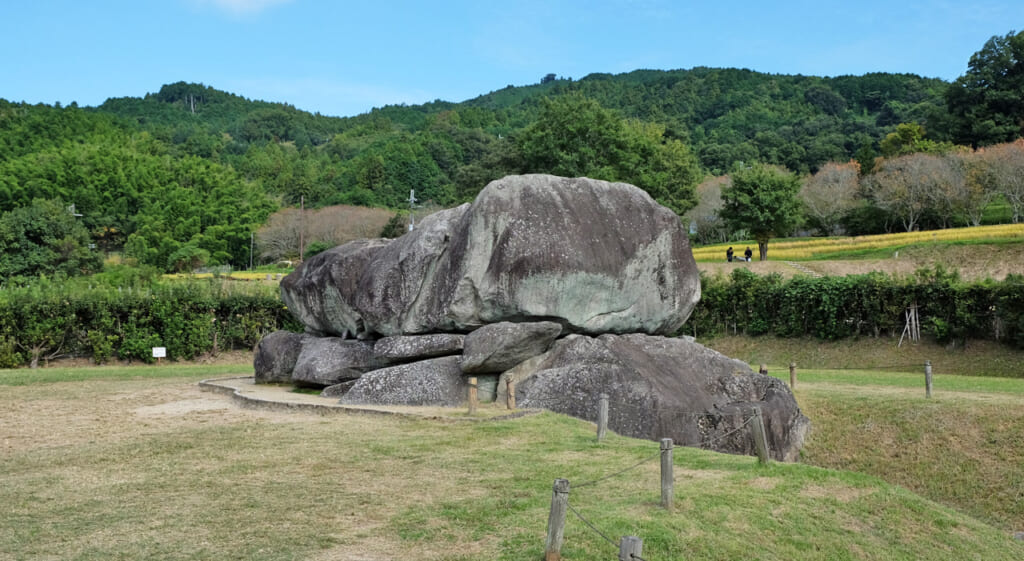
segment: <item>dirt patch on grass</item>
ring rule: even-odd
[[[170,432],[197,422],[231,424],[258,421],[294,422],[296,414],[243,409],[233,406],[227,396],[217,396],[201,391],[194,382],[155,379],[130,383],[97,381],[89,384],[93,388],[100,386],[103,390],[79,400],[76,390],[84,386],[73,382],[69,383],[5,387],[0,401],[0,426],[4,426],[2,446],[6,450],[16,450],[73,445],[85,442],[116,441],[144,434]],[[25,421],[45,419],[45,423]]]
[[[875,489],[865,489],[853,487],[836,483],[827,485],[810,485],[803,487],[800,492],[801,496],[814,499],[831,498],[843,503],[847,503],[867,495],[874,493]]]

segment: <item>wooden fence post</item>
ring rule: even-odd
[[[760,463],[766,465],[770,462],[766,433],[760,407],[754,407],[751,421],[752,433],[755,449]]]
[[[553,487],[553,492],[549,516],[546,542],[545,547],[545,561],[560,561],[561,557],[560,552],[564,537],[565,518],[567,513],[570,485],[569,481],[565,479],[555,479]]]
[[[790,376],[790,386],[791,390],[795,390],[796,382],[797,378],[796,377],[796,366],[795,362],[791,362],[789,366]]]
[[[642,541],[640,538],[633,536],[623,536],[620,541],[620,548],[618,557],[619,561],[631,561],[642,556]]]
[[[674,494],[673,483],[673,441],[670,437],[660,440],[661,460],[661,501],[662,507],[668,510],[673,510],[673,498]]]
[[[515,393],[514,380],[512,376],[508,376],[506,380],[507,380],[507,396],[506,405],[507,409],[512,410],[516,409],[516,402]]]
[[[599,403],[597,435],[597,441],[600,442],[604,439],[607,429],[609,409],[609,395],[605,393],[601,393],[599,396]]]
[[[468,401],[469,415],[472,415],[476,413],[478,403],[477,388],[477,377],[469,377],[469,388]]]
[[[932,398],[932,368],[930,360],[926,360],[925,365],[925,371],[926,393],[926,398]]]

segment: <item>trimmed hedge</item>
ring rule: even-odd
[[[34,286],[0,290],[0,368],[18,367],[60,356],[88,356],[101,363],[114,358],[152,362],[152,346],[166,347],[168,359],[191,359],[205,353],[234,349],[251,349],[264,335],[279,329],[301,331],[302,327],[282,305],[276,286],[248,285],[211,279],[204,281],[172,281],[145,287],[89,287],[74,283],[38,282]]]
[[[943,344],[964,342],[967,338],[998,340],[1017,348],[1024,348],[1024,277],[1011,275],[1005,281],[963,282],[955,274],[938,267],[920,271],[912,277],[892,277],[882,273],[817,278],[802,276],[785,279],[778,275],[759,276],[745,269],[737,269],[728,277],[702,275],[702,298],[682,332],[704,336],[724,333],[767,334],[783,337],[813,337],[826,340],[863,336],[900,337],[906,323],[905,311],[916,302],[922,332]]]
[[[135,287],[89,287],[78,282],[38,282],[29,287],[0,289],[0,368],[18,367],[60,356],[87,356],[100,363],[116,358],[152,362],[152,346],[166,347],[169,360],[188,359],[220,350],[251,349],[265,335],[280,329],[301,332],[303,328],[282,305],[277,287],[210,279],[199,281],[175,281]],[[944,344],[964,342],[967,338],[996,340],[1024,350],[1024,277],[1012,275],[1005,280],[967,283],[941,268],[922,270],[912,277],[892,277],[882,273],[818,278],[799,276],[787,280],[778,275],[759,276],[745,269],[734,270],[730,277],[701,275],[702,298],[682,332],[706,336],[724,333],[769,334],[784,337],[812,337],[828,340],[865,336],[899,337],[905,326],[905,309],[917,303],[922,333]]]

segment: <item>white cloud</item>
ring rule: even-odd
[[[256,14],[266,9],[275,5],[287,3],[294,0],[192,0],[200,5],[211,5],[222,11],[235,16],[248,15]]]

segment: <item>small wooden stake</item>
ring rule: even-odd
[[[789,366],[790,376],[790,386],[791,390],[795,390],[796,382],[796,364],[792,361]]]
[[[477,389],[477,377],[469,377],[469,394],[468,398],[469,404],[469,415],[476,414],[478,402]]]
[[[642,556],[642,541],[640,538],[633,536],[623,536],[620,541],[620,548],[618,557],[619,561],[633,561],[641,556]]]
[[[609,410],[609,395],[605,393],[600,393],[599,398],[598,425],[597,430],[597,441],[600,442],[604,439],[607,429]]]
[[[752,433],[755,449],[760,463],[764,465],[768,464],[770,460],[769,456],[767,438],[760,407],[755,407],[753,411],[753,416],[751,421]]]
[[[661,506],[668,510],[673,510],[673,497],[674,493],[673,484],[673,441],[670,437],[660,440],[661,460]]]
[[[932,380],[932,368],[930,360],[926,360],[925,365],[926,396],[926,398],[932,398],[932,389],[933,385]]]
[[[555,479],[553,487],[553,492],[549,516],[546,542],[545,547],[545,561],[560,561],[561,557],[560,552],[564,537],[565,518],[567,513],[570,485],[569,481],[565,479]]]

